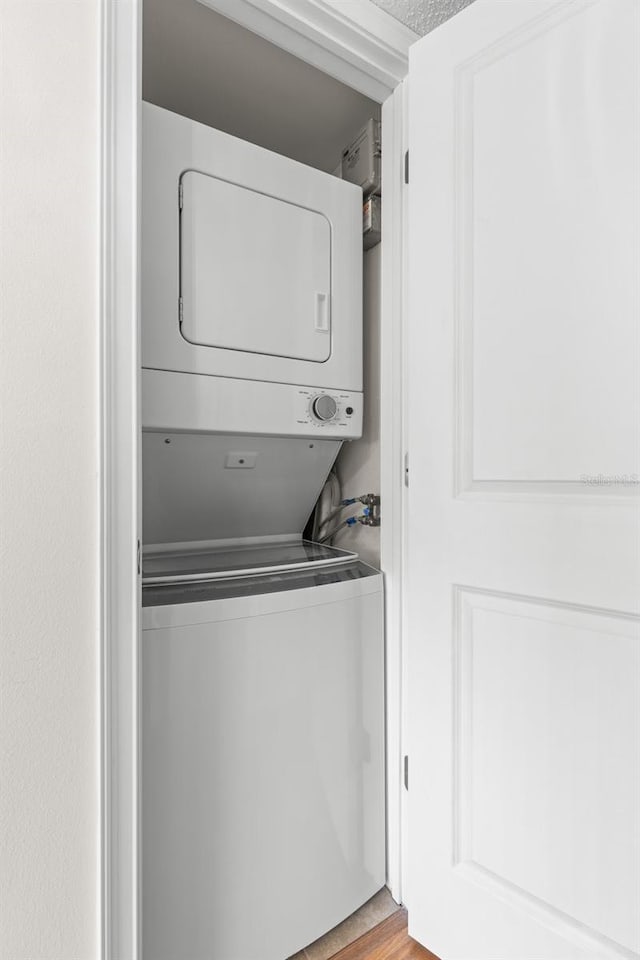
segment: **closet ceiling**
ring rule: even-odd
[[[378,104],[194,0],[143,0],[143,99],[328,172],[334,172],[343,151],[369,117],[379,117],[380,109]]]

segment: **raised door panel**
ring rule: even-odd
[[[636,436],[638,320],[640,305],[637,258],[640,217],[640,82],[637,75],[637,28],[633,6],[583,0],[544,20],[537,19],[457,66],[455,76],[457,161],[456,286],[459,298],[459,460],[461,489],[553,492],[589,492],[598,482],[622,494],[640,474],[640,449]]]
[[[637,826],[640,815],[640,781],[637,768],[640,751],[640,627],[636,619],[600,610],[461,588],[455,588],[454,770],[456,778],[454,840],[454,864],[481,885],[486,883],[556,924],[579,925],[595,937],[633,951],[638,949],[637,907],[640,902],[640,849]]]

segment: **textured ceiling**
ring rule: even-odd
[[[378,6],[409,27],[421,36],[426,34],[470,4],[474,0],[371,0]]]

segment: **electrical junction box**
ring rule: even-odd
[[[367,250],[379,243],[381,239],[381,197],[372,195],[363,202],[363,241],[364,249]]]
[[[381,143],[380,122],[370,119],[360,131],[350,145],[343,151],[341,168],[342,172],[342,179],[360,186],[365,197],[372,193],[379,194],[381,185]]]

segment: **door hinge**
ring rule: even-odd
[[[405,790],[409,790],[409,759],[408,755],[404,755],[404,768],[403,777]]]
[[[179,324],[182,325],[183,321],[183,299],[184,298],[180,297],[178,306],[179,308]]]
[[[179,184],[179,209],[181,210],[183,207],[183,184],[181,181]]]
[[[407,488],[409,485],[409,455],[407,451],[404,456],[404,483]]]
[[[404,156],[404,180],[405,184],[409,184],[409,151],[407,150]]]
[[[141,573],[141,542],[139,538],[137,541],[137,572],[139,576]]]

